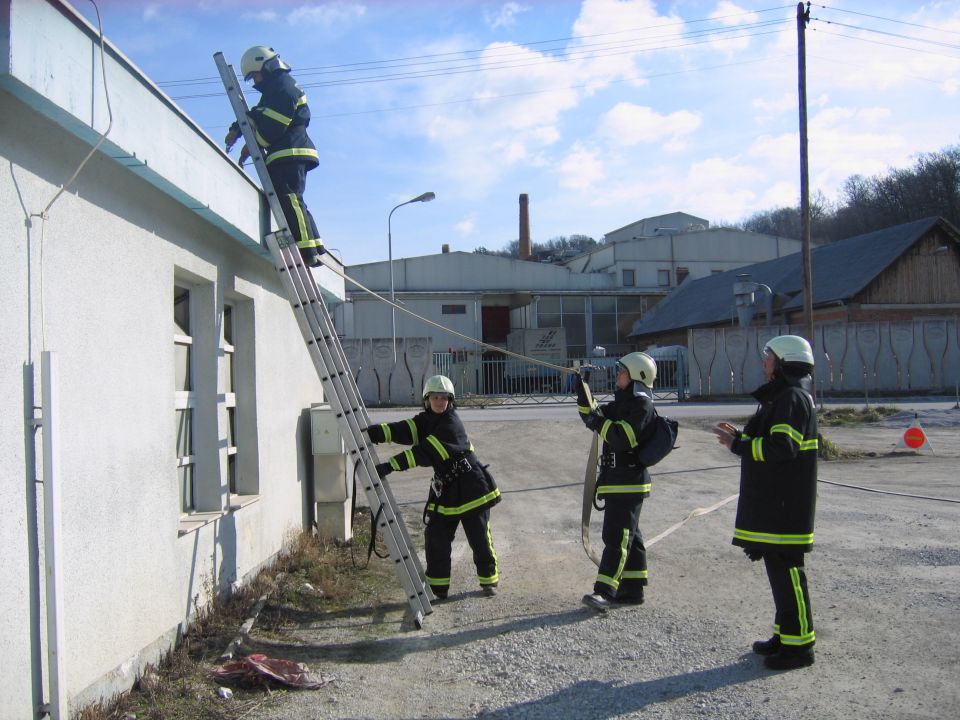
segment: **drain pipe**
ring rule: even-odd
[[[63,667],[63,632],[61,620],[63,616],[63,600],[58,586],[62,578],[60,544],[60,516],[59,439],[56,425],[57,415],[57,404],[59,400],[56,355],[50,351],[43,351],[41,355],[41,416],[32,422],[42,429],[42,450],[43,464],[42,475],[44,506],[44,558],[47,630],[47,657],[49,681],[49,701],[41,707],[41,712],[56,720],[65,720],[69,718]]]

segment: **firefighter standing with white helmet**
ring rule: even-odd
[[[804,554],[811,551],[813,545],[817,476],[818,430],[816,411],[808,388],[814,364],[812,348],[804,338],[792,334],[772,338],[764,348],[763,371],[766,382],[752,394],[760,404],[755,414],[741,431],[728,423],[720,423],[713,429],[720,443],[741,457],[741,481],[733,544],[741,547],[751,560],[764,560],[776,608],[773,637],[752,643],[754,652],[765,657],[764,662],[770,669],[787,670],[811,665],[814,661],[813,649],[815,638],[810,600],[804,568]]]
[[[250,48],[242,55],[241,71],[245,80],[253,81],[253,85],[261,94],[261,99],[248,113],[258,144],[262,150],[266,166],[289,227],[306,264],[311,267],[319,265],[324,247],[313,218],[303,199],[306,185],[306,173],[318,166],[318,153],[306,131],[311,117],[305,94],[290,74],[291,68],[273,48],[258,45]],[[228,152],[242,135],[239,124],[234,121],[225,138],[225,147]],[[249,148],[243,146],[239,160],[241,166],[249,154]]]
[[[651,481],[647,468],[638,462],[636,452],[656,415],[653,403],[652,390],[657,370],[655,361],[646,353],[634,352],[621,357],[616,366],[616,389],[614,400],[601,406],[586,394],[583,377],[575,375],[579,414],[583,422],[590,430],[598,432],[603,441],[596,498],[604,500],[602,538],[604,547],[592,593],[583,596],[583,603],[603,613],[614,603],[638,605],[644,602],[644,589],[648,581],[646,551],[638,524],[643,501],[650,493]]]
[[[442,375],[435,375],[426,380],[423,391],[424,411],[407,420],[370,426],[366,431],[372,443],[392,442],[413,447],[376,466],[381,478],[394,471],[404,471],[417,466],[433,467],[434,474],[424,514],[425,531],[426,579],[437,599],[447,598],[450,584],[452,543],[458,526],[462,525],[471,548],[481,590],[484,595],[495,596],[499,577],[498,564],[490,529],[490,508],[500,501],[500,492],[485,465],[481,465],[455,408],[455,389],[450,379]]]

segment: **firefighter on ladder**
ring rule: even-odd
[[[290,73],[291,67],[271,48],[258,45],[250,48],[242,55],[241,71],[245,80],[253,82],[253,86],[261,93],[261,100],[249,111],[248,116],[286,220],[306,264],[311,267],[320,265],[324,247],[313,218],[303,199],[306,185],[306,173],[318,166],[318,153],[306,131],[311,118],[306,96]],[[242,134],[239,124],[235,121],[230,127],[225,138],[225,146],[228,153]],[[239,164],[243,164],[251,152],[245,145],[240,152]]]
[[[447,599],[450,584],[452,543],[458,526],[462,525],[472,551],[481,591],[486,596],[495,596],[499,579],[498,564],[489,524],[490,508],[500,501],[500,492],[485,465],[481,465],[455,408],[453,383],[445,375],[434,375],[426,381],[423,391],[424,411],[407,420],[370,426],[366,431],[373,444],[392,442],[413,447],[376,466],[381,478],[394,471],[404,471],[417,466],[432,466],[435,472],[424,514],[425,529],[426,578],[436,599]]]

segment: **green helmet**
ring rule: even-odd
[[[652,389],[657,373],[656,361],[649,355],[642,352],[633,352],[624,356],[618,361],[620,365],[624,366],[633,381],[639,382]]]
[[[258,45],[252,47],[245,51],[241,59],[241,72],[245,80],[249,80],[254,72],[266,73],[281,70],[291,70],[290,66],[284,62],[273,48]]]
[[[451,380],[445,376],[441,375],[434,375],[426,380],[423,390],[422,396],[425,402],[430,393],[447,394],[452,401],[455,397],[455,391],[454,386]]]
[[[805,338],[794,335],[782,335],[769,340],[764,348],[764,352],[770,352],[783,363],[800,363],[808,365],[812,368],[814,364],[814,358],[811,346]]]

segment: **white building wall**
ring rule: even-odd
[[[685,267],[692,278],[704,277],[715,271],[725,271],[801,251],[801,241],[730,229],[711,229],[709,230],[632,239],[624,238],[604,245],[566,263],[567,268],[580,273],[605,272],[610,275],[610,285],[622,288],[622,270],[630,269],[634,270],[635,288],[662,288],[659,271],[669,271],[670,287],[676,286],[676,268]]]
[[[709,221],[683,212],[674,212],[640,220],[606,234],[603,242],[610,243],[623,240],[630,240],[672,232],[677,233],[693,230],[703,230],[709,228]]]
[[[168,179],[150,178],[98,153],[42,220],[38,215],[88,153],[90,145],[64,129],[70,118],[34,111],[47,101],[0,66],[0,299],[3,346],[0,352],[0,449],[7,464],[0,489],[7,500],[0,512],[0,647],[5,679],[0,686],[0,718],[34,718],[46,671],[42,577],[30,593],[31,568],[42,567],[42,548],[31,547],[43,524],[31,515],[31,495],[41,493],[28,468],[29,451],[43,438],[27,430],[23,415],[40,402],[40,351],[53,350],[58,358],[63,591],[64,678],[70,709],[128,687],[146,662],[158,660],[196,608],[208,601],[212,593],[248,576],[276,555],[289,532],[303,528],[309,468],[309,405],[322,400],[321,386],[272,264],[255,250],[260,208],[254,187],[222,156],[179,142],[159,142],[154,128],[191,138],[197,131],[153,116],[126,130],[133,144],[162,146],[169,157]],[[70,108],[80,108],[91,84],[66,71],[76,53],[68,50],[82,26],[41,0],[15,0],[0,8],[0,31],[7,31],[11,68],[24,67],[22,51],[43,65],[29,80]],[[173,293],[175,279],[193,285],[195,370],[207,389],[199,392],[195,436],[200,507],[216,513],[182,518],[175,461]],[[237,412],[247,418],[240,431],[241,473],[260,490],[241,508],[229,511],[221,380],[224,359],[218,349],[223,298],[236,304],[238,364],[247,370],[236,391],[253,402]],[[213,218],[188,207],[158,187],[179,175],[185,179],[207,176],[189,191],[214,203],[220,197],[222,213]],[[121,117],[140,101],[139,84],[119,81],[110,85],[114,116]],[[24,366],[35,365],[35,397],[24,397]],[[44,43],[47,55],[32,55]]]
[[[464,252],[451,252],[419,257],[395,259],[393,270],[395,291],[425,292],[465,290],[510,291],[533,289],[545,291],[582,290],[602,290],[610,288],[608,279],[602,275],[581,274],[563,266]],[[348,267],[347,274],[369,288],[379,291],[389,290],[390,263],[385,261]]]
[[[404,308],[441,326],[470,337],[481,337],[482,323],[480,296],[473,293],[453,294],[406,296],[399,298]],[[391,307],[373,298],[357,295],[352,301],[353,334],[348,336],[355,339],[391,338]],[[475,349],[475,344],[464,340],[456,335],[439,329],[397,309],[396,314],[396,338],[427,336],[433,338],[433,351],[444,351],[448,349]],[[445,305],[465,305],[465,313],[444,315],[441,308]]]

